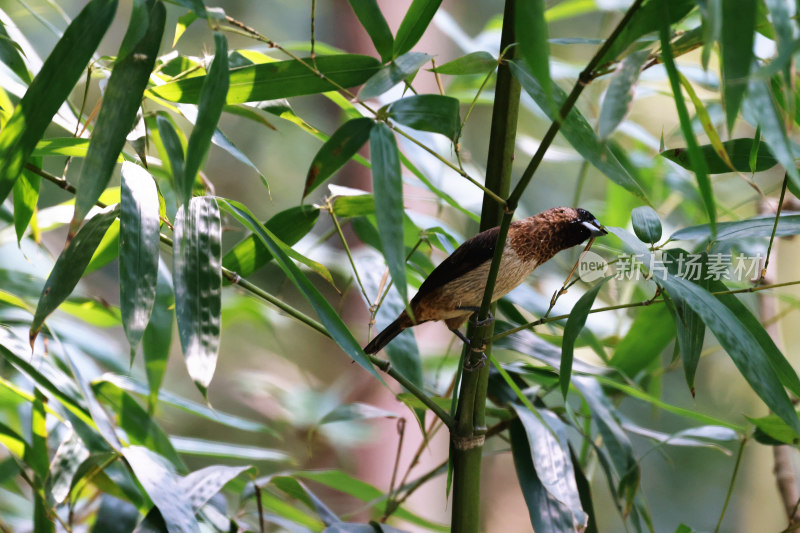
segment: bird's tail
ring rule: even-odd
[[[404,330],[412,325],[411,321],[404,311],[399,317],[371,340],[364,348],[364,352],[368,354],[376,354],[398,335]]]

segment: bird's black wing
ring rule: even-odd
[[[433,270],[429,276],[423,282],[413,300],[417,300],[472,270],[493,257],[499,230],[499,226],[484,231],[467,240]]]

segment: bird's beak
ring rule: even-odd
[[[590,221],[586,221],[582,222],[582,225],[589,229],[590,233],[592,237],[596,237],[605,235],[608,233],[599,222],[595,219]]]

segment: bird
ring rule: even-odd
[[[443,320],[449,329],[465,342],[467,338],[458,330],[468,317],[480,308],[500,228],[493,227],[468,239],[434,269],[424,281],[410,303],[413,318],[404,310],[394,321],[371,340],[364,348],[365,354],[376,354],[404,330],[425,322]],[[523,282],[536,268],[550,259],[560,251],[582,243],[590,238],[608,234],[591,212],[581,208],[555,207],[510,224],[492,297],[492,302],[501,298]]]

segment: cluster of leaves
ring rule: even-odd
[[[309,272],[332,284],[344,265],[323,265],[292,247],[312,231],[321,214],[329,215],[348,257],[354,281],[379,327],[386,324],[407,304],[409,293],[432,269],[431,251],[451,252],[462,239],[443,216],[432,221],[403,206],[403,179],[430,190],[447,214],[472,222],[479,217],[452,192],[466,186],[500,204],[504,200],[471,176],[482,172],[462,159],[462,134],[503,64],[580,157],[607,178],[605,218],[617,227],[631,222],[635,234],[614,226],[610,252],[626,249],[646,258],[681,253],[669,244],[682,240],[707,253],[741,249],[744,242],[800,233],[797,214],[718,222],[718,210],[739,218],[716,197],[710,175],[734,173],[760,194],[755,175],[780,164],[786,173],[784,188],[797,197],[800,181],[786,124],[800,119],[792,72],[795,25],[782,2],[747,0],[745,8],[718,0],[638,1],[583,74],[576,88],[611,74],[596,122],[574,106],[578,92],[566,93],[550,75],[551,54],[547,23],[585,13],[587,2],[566,1],[546,10],[543,1],[519,2],[514,16],[519,44],[494,54],[478,49],[429,70],[449,80],[442,94],[396,94],[396,85],[413,90],[414,77],[433,57],[413,50],[442,2],[414,0],[394,36],[374,0],[349,0],[379,57],[344,53],[319,43],[307,59],[197,0],[175,0],[187,13],[180,18],[173,47],[190,24],[206,20],[215,40],[212,61],[174,53],[159,57],[168,7],[160,0],[136,0],[116,57],[95,57],[98,45],[116,16],[117,0],[91,0],[71,22],[40,68],[32,73],[36,52],[22,39],[0,38],[0,59],[13,74],[0,88],[0,199],[14,198],[2,205],[3,237],[41,267],[27,274],[11,259],[0,261],[0,351],[3,361],[0,439],[10,454],[0,465],[0,490],[21,505],[1,521],[43,532],[84,522],[97,531],[264,530],[265,522],[302,531],[396,531],[385,523],[346,523],[305,485],[306,480],[341,491],[364,503],[375,518],[393,516],[423,528],[445,530],[400,505],[421,483],[412,482],[386,492],[339,472],[290,471],[259,478],[254,463],[291,462],[288,453],[168,435],[155,418],[160,405],[174,406],[214,423],[263,436],[276,434],[271,426],[223,413],[162,390],[175,322],[188,373],[205,398],[213,378],[219,351],[224,285],[231,282],[334,341],[343,352],[381,382],[383,369],[410,392],[398,395],[424,424],[427,410],[449,424],[457,401],[426,372],[412,333],[405,332],[387,348],[390,363],[367,355]],[[664,445],[715,448],[751,436],[764,444],[793,443],[800,437],[800,421],[789,396],[800,398],[800,379],[755,315],[721,280],[688,281],[674,272],[649,272],[648,280],[634,287],[631,307],[614,315],[617,323],[634,318],[622,337],[595,329],[587,318],[608,280],[589,287],[569,314],[536,321],[553,326],[549,334],[533,334],[526,316],[552,310],[526,286],[500,301],[489,385],[491,436],[507,434],[532,523],[538,533],[598,529],[587,472],[598,464],[620,516],[638,532],[655,529],[640,487],[641,469],[630,434]],[[213,143],[267,182],[266,176],[218,127],[224,113],[271,128],[276,117],[324,142],[309,164],[299,205],[288,206],[263,224],[244,203],[210,194],[203,168]],[[673,343],[692,394],[708,328],[755,393],[774,414],[745,423],[732,414],[730,421],[666,403],[657,395],[662,353]],[[687,148],[660,149],[662,157],[642,164],[626,154],[620,139],[641,71],[663,63]],[[705,103],[674,59],[699,48],[704,69],[719,49],[722,105]],[[316,94],[340,107],[344,121],[329,137],[295,113],[287,98]],[[629,397],[685,419],[688,427],[671,435],[635,424],[616,406]],[[373,193],[329,186],[336,194],[317,207],[302,204],[351,160],[371,169]],[[272,260],[313,309],[316,319],[247,280]],[[119,259],[119,307],[74,294],[82,278]],[[70,97],[87,68],[108,78],[96,116],[72,105]],[[131,354],[103,349],[102,334],[74,334],[77,321],[98,328],[122,325]],[[395,415],[357,404],[320,414],[316,424]],[[41,233],[68,225],[67,243],[52,266],[42,252]],[[659,212],[675,192],[682,198],[670,221],[705,223],[680,229],[663,241]],[[228,50],[227,32],[241,33],[282,53],[281,59],[253,49]],[[41,179],[76,195],[73,201],[40,209]],[[249,235],[223,253],[222,224],[226,219],[246,229]],[[756,31],[776,43],[776,58],[756,58],[751,50]],[[361,241],[382,255],[351,253],[341,226],[348,223]],[[211,465],[190,472],[185,455],[203,455],[242,466]],[[719,122],[731,133],[741,116],[756,134],[722,141]],[[83,158],[76,189],[67,181],[65,158]],[[604,366],[591,365],[574,357],[576,347],[593,349]],[[143,380],[127,367],[141,351],[147,376]],[[61,164],[62,177],[43,169],[44,162]],[[448,179],[432,178],[430,156]],[[635,151],[653,154],[653,149],[629,140]],[[179,126],[178,116],[193,124],[187,136]],[[683,90],[694,105],[695,122],[689,114]],[[709,142],[699,145],[696,122]],[[111,186],[116,168],[121,174],[120,187]],[[357,153],[369,142],[369,161]],[[525,360],[501,364],[502,355]],[[448,471],[442,466],[420,480]]]

